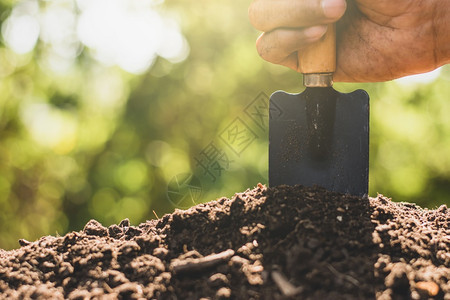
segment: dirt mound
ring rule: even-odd
[[[409,203],[394,203],[382,196],[364,199],[328,192],[320,188],[290,187],[266,188],[260,184],[256,189],[237,194],[231,199],[223,198],[182,211],[178,210],[159,219],[133,226],[126,219],[118,225],[104,227],[94,219],[87,223],[83,231],[69,233],[62,237],[44,237],[35,242],[20,241],[21,248],[11,251],[0,251],[0,298],[105,299],[132,299],[145,298],[168,299],[369,299],[450,299],[450,212],[445,205],[436,210],[422,209]]]

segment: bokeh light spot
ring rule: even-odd
[[[38,5],[37,1],[28,0],[30,1],[24,1],[19,4],[13,9],[11,14],[2,25],[2,35],[7,45],[15,52],[19,54],[24,54],[33,50],[39,37],[40,27],[38,17]]]
[[[111,222],[114,220],[110,219],[114,216],[114,209],[116,206],[116,202],[119,197],[118,193],[112,188],[104,188],[97,191],[92,198],[89,207],[89,211],[94,217],[103,222]]]
[[[126,197],[121,199],[120,200],[117,209],[116,218],[115,222],[119,223],[118,222],[123,219],[128,218],[133,222],[135,222],[144,219],[148,206],[150,203],[149,201],[145,201],[141,198],[135,197]]]
[[[150,183],[146,165],[142,161],[138,160],[131,160],[123,164],[116,169],[115,180],[119,187],[126,192],[136,192],[140,190],[144,185],[149,185]]]

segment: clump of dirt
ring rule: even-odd
[[[143,298],[166,299],[414,299],[450,299],[450,210],[444,205],[435,210],[426,210],[409,203],[395,203],[382,196],[365,199],[329,192],[317,187],[307,188],[303,186],[268,188],[260,184],[254,189],[239,193],[230,199],[224,198],[165,215],[162,219],[149,221],[133,227],[127,219],[116,225],[105,227],[95,220],[88,222],[82,231],[69,233],[62,237],[45,236],[34,242],[20,240],[21,249],[0,252],[0,299],[44,298],[61,299],[138,299]]]

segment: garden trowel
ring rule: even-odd
[[[333,81],[332,77],[336,67],[336,51],[335,24],[330,24],[324,37],[319,41],[311,45],[299,53],[299,64],[300,70],[303,74],[303,82],[306,88],[301,94],[291,94],[280,91],[275,92],[270,99],[269,142],[269,183],[271,187],[283,184],[291,185],[300,184],[306,186],[318,185],[330,190],[362,197],[368,194],[369,146],[369,96],[364,90],[357,90],[351,93],[340,93],[332,88]]]

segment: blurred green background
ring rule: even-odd
[[[252,188],[259,182],[267,184],[267,95],[278,89],[294,92],[302,91],[300,76],[291,70],[264,62],[256,53],[254,42],[259,34],[248,22],[247,9],[250,1],[208,0],[187,1],[138,0],[22,1],[0,0],[1,43],[0,48],[0,249],[18,248],[18,238],[34,240],[43,235],[54,235],[80,229],[93,217],[108,226],[126,217],[136,224],[171,211]],[[364,88],[371,97],[371,143],[370,196],[381,193],[398,201],[414,202],[428,208],[450,203],[450,70],[448,66],[426,75],[377,84],[336,84],[336,89],[342,91]]]

